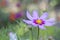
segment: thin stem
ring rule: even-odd
[[[20,27],[20,23],[18,21],[14,21],[17,22]]]
[[[38,26],[38,31],[37,40],[39,40],[39,28]]]
[[[33,40],[33,35],[32,28],[30,28],[30,40]]]

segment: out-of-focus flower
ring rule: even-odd
[[[14,21],[19,18],[22,17],[22,12],[20,12],[16,13],[12,12],[9,17],[10,22],[11,21]]]
[[[15,13],[12,12],[9,17],[10,22],[11,21],[15,21]]]
[[[15,19],[17,19],[23,16],[23,13],[21,12],[19,12],[15,14]]]
[[[36,27],[38,26],[40,29],[47,29],[43,26],[51,26],[55,24],[55,19],[53,18],[51,18],[47,20],[45,19],[48,17],[48,13],[46,12],[40,17],[38,17],[38,15],[37,10],[34,10],[33,13],[33,17],[30,15],[28,11],[27,10],[27,14],[26,14],[28,19],[30,20],[26,20],[24,19],[23,21],[28,24],[30,24]]]
[[[17,37],[16,33],[10,32],[9,34],[10,40],[18,40]]]

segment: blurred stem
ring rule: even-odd
[[[37,36],[37,40],[39,40],[39,26],[37,30],[38,30],[37,34],[38,32]]]
[[[33,40],[33,35],[32,28],[30,28],[30,40]]]
[[[14,21],[17,22],[17,23],[20,27],[20,23],[18,21]]]

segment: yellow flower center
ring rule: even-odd
[[[41,24],[42,22],[42,20],[36,20],[37,25],[38,24]]]

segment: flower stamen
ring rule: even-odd
[[[36,20],[37,25],[38,24],[41,24],[42,22],[42,20]]]
[[[34,20],[34,23],[37,24],[41,25],[44,24],[44,21],[40,19]]]

